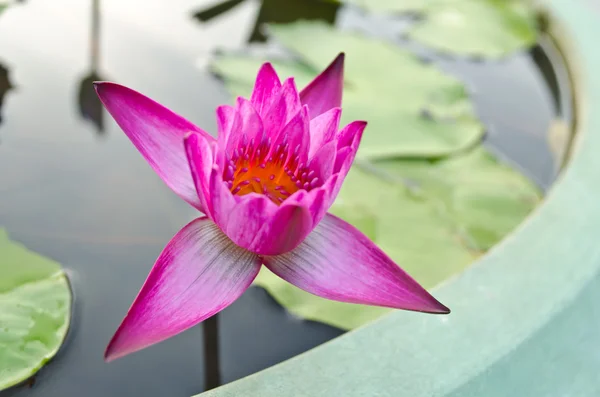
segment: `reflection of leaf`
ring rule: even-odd
[[[302,20],[313,21],[320,21],[332,25],[335,21],[340,4],[332,1],[312,0],[285,0],[285,6],[282,6],[282,0],[262,0],[258,16],[249,42],[264,42],[267,38],[264,34],[264,25],[272,23],[278,23],[283,24]]]
[[[337,12],[340,6],[339,2],[335,0],[286,0],[283,7],[281,0],[261,0],[260,7],[255,23],[249,38],[249,43],[260,42],[267,41],[263,31],[263,25],[270,23],[287,23],[302,20],[317,20],[333,24],[336,18]],[[194,18],[202,23],[206,23],[225,14],[246,0],[221,0],[219,3],[213,4],[195,13]]]
[[[464,155],[435,162],[424,160],[391,160],[374,164],[373,172],[366,172],[356,166],[351,170],[331,211],[354,225],[379,245],[382,249],[425,287],[432,287],[460,271],[481,254],[499,241],[519,224],[540,200],[540,192],[521,175],[494,160],[484,149],[478,148]],[[322,322],[345,329],[350,329],[370,321],[388,311],[380,308],[331,302],[306,293],[263,270],[256,280],[257,284],[266,288],[275,299],[293,313],[302,317]]]
[[[302,86],[331,61],[339,51],[345,51],[347,55],[344,98],[343,122],[361,119],[369,120],[369,129],[363,138],[360,155],[375,158],[398,156],[439,157],[464,149],[478,142],[483,132],[482,127],[476,119],[467,95],[461,82],[443,73],[434,66],[423,64],[410,53],[383,42],[356,34],[338,31],[322,23],[299,22],[293,24],[272,26],[271,31],[276,39],[303,58],[306,65],[288,61],[279,61],[276,65],[282,76],[292,75],[298,79],[298,86]],[[236,57],[222,56],[213,63],[215,70],[224,77],[230,89],[236,94],[247,93],[252,85],[255,73],[262,60],[253,60]]]
[[[9,71],[6,67],[0,64],[0,124],[2,121],[2,116],[1,112],[4,101],[6,95],[10,90],[14,88],[10,80]]]
[[[41,368],[57,352],[65,337],[69,324],[71,300],[69,287],[66,277],[59,264],[28,250],[20,244],[10,241],[5,231],[0,230],[0,390],[9,387],[27,379]]]
[[[194,14],[194,18],[202,22],[208,22],[215,18],[220,16],[228,12],[236,7],[240,4],[246,0],[224,0],[219,3],[211,5],[199,11]]]
[[[96,81],[101,81],[106,80],[99,76],[96,71],[91,71],[88,75],[83,78],[79,85],[78,100],[78,104],[80,115],[86,120],[90,121],[96,128],[97,133],[101,135],[105,133],[104,126],[104,109],[95,91],[93,83]]]
[[[384,0],[379,1],[361,0],[345,0],[376,13],[387,12],[414,12],[422,17],[409,31],[409,36],[423,44],[440,50],[462,55],[478,55],[488,57],[500,57],[534,44],[537,38],[537,25],[534,10],[529,1],[519,0]]]

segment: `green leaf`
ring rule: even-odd
[[[281,79],[293,76],[298,87],[305,87],[315,76],[315,70],[300,63],[285,61],[277,58],[259,57],[253,57],[241,55],[228,54],[226,55],[220,55],[210,64],[213,71],[223,77],[226,86],[233,96],[240,96],[249,97],[252,91],[256,74],[263,62],[267,61],[271,62]]]
[[[271,27],[272,36],[300,57],[300,61],[270,59],[282,77],[294,76],[300,88],[305,85],[342,50],[347,54],[345,81],[343,122],[364,118],[370,123],[358,153],[371,160],[351,170],[331,211],[359,228],[425,287],[432,287],[460,271],[517,226],[540,200],[540,193],[527,179],[508,167],[497,162],[484,148],[465,149],[480,141],[482,127],[475,118],[464,85],[430,65],[424,65],[407,52],[382,42],[351,33],[337,31],[321,23],[302,22]],[[281,280],[264,270],[254,283],[264,288],[291,312],[301,317],[326,323],[344,329],[351,329],[381,316],[387,309],[331,302],[309,294]],[[256,71],[265,59],[236,55],[225,55],[213,62],[213,70],[224,77],[227,86],[234,94],[247,96],[251,91]],[[451,153],[455,155],[435,160]]]
[[[331,212],[354,225],[374,241],[393,259],[426,288],[432,287],[462,270],[475,259],[513,230],[541,200],[540,192],[524,177],[505,165],[500,164],[482,147],[468,153],[441,161],[413,160],[394,160],[379,162],[372,165],[355,165],[349,174]],[[387,309],[328,301],[302,291],[265,270],[260,273],[255,283],[264,288],[291,312],[303,318],[318,321],[344,329],[351,329],[369,322],[386,313]]]
[[[533,8],[520,0],[456,0],[435,3],[425,10],[424,20],[414,25],[409,31],[409,36],[425,45],[443,51],[461,55],[478,56],[497,58],[534,45],[537,39],[537,26],[535,14]]]
[[[524,0],[382,0],[378,1],[362,0],[346,0],[345,2],[354,4],[375,13],[416,13],[421,17],[409,30],[409,37],[427,46],[446,52],[461,55],[497,58],[534,45],[537,39],[537,24],[535,10],[530,1]]]
[[[486,149],[479,147],[465,154],[440,161],[429,162],[416,160],[392,161],[379,162],[378,166],[395,175],[399,175],[416,185],[429,197],[438,201],[447,211],[456,224],[468,235],[470,247],[475,250],[483,252],[489,249],[515,228],[541,200],[541,191],[526,178],[506,165],[499,163]]]
[[[354,225],[374,241],[389,255],[425,287],[431,286],[459,271],[476,257],[476,253],[471,253],[461,242],[461,233],[446,215],[430,201],[423,197],[413,194],[402,184],[384,180],[355,166],[349,174],[331,212]],[[387,313],[390,309],[336,302],[320,298],[303,291],[277,277],[265,269],[259,275],[254,284],[264,287],[277,301],[295,315],[308,319],[325,323],[343,329],[351,329],[367,323]]]
[[[66,335],[69,324],[71,308],[71,294],[67,279],[59,264],[27,249],[20,244],[10,240],[5,230],[0,228],[0,390],[7,388],[27,379],[34,374],[49,360],[56,354]]]
[[[295,315],[306,320],[318,321],[335,327],[347,330],[352,329],[371,322],[389,312],[389,309],[380,307],[348,304],[334,301],[329,301],[304,291],[284,281],[263,266],[259,274],[253,284],[263,288],[282,306]]]
[[[270,59],[283,77],[290,75],[296,77],[298,86],[303,87],[341,51],[347,52],[342,124],[362,119],[368,120],[369,126],[363,138],[359,156],[371,158],[408,157],[440,157],[471,147],[480,141],[484,130],[476,118],[467,94],[462,83],[431,65],[424,64],[409,52],[375,39],[371,39],[359,34],[339,31],[319,22],[299,22],[291,24],[270,26],[273,37],[300,56],[302,62],[296,62]],[[227,85],[234,95],[247,95],[251,89],[258,67],[265,59],[251,59],[240,56],[223,55],[213,62],[213,69],[224,77]]]

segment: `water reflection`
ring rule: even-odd
[[[79,85],[78,100],[78,106],[81,117],[90,122],[95,126],[97,134],[101,136],[105,134],[104,121],[104,110],[101,103],[98,98],[93,87],[93,81],[106,80],[98,75],[96,71],[92,70],[88,75],[83,78]]]
[[[82,80],[79,84],[78,97],[78,108],[81,116],[86,120],[91,122],[95,127],[97,134],[101,136],[105,134],[104,121],[104,116],[105,112],[102,105],[95,92],[93,85],[93,81],[107,80],[100,76],[98,71],[100,54],[100,0],[92,0],[92,12],[90,38],[90,71]]]
[[[10,90],[14,88],[14,86],[11,82],[9,76],[9,69],[2,64],[0,64],[0,125],[3,121],[2,114],[2,109],[4,102],[5,96]]]
[[[221,15],[226,13],[231,10],[245,1],[246,0],[225,0],[195,13],[194,18],[201,22],[207,22]]]
[[[327,2],[320,0],[286,0],[283,8],[281,0],[262,0],[258,15],[251,33],[248,39],[248,43],[261,42],[268,40],[263,31],[263,26],[268,23],[288,23],[300,20],[316,20],[323,21],[330,24],[335,24],[337,13],[340,7],[340,3]],[[194,14],[194,18],[202,23],[208,22],[232,10],[246,0],[224,0],[222,2],[199,11]]]
[[[216,314],[205,320],[201,325],[203,331],[204,347],[205,383],[204,387],[206,391],[217,387],[222,384],[221,376],[219,342],[219,321],[220,315]]]

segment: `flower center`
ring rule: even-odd
[[[258,165],[249,164],[246,162],[242,162],[238,166],[235,172],[231,189],[232,193],[241,196],[252,192],[266,195],[270,199],[277,204],[281,203],[288,197],[299,189],[294,180],[295,178],[291,171],[285,169],[278,164],[269,163]]]
[[[284,142],[272,148],[270,140],[263,139],[255,148],[252,140],[248,145],[242,144],[234,151],[223,174],[223,178],[232,193],[240,196],[252,193],[263,194],[276,204],[280,204],[287,198],[299,190],[309,191],[318,185],[319,179],[314,171],[303,164],[299,164],[299,156],[300,146],[296,147],[294,151],[290,151],[289,145]]]

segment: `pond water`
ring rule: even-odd
[[[318,16],[342,26],[365,26],[437,63],[466,82],[474,96],[478,114],[488,129],[487,144],[546,189],[556,173],[545,135],[553,117],[571,118],[563,70],[551,68],[545,51],[554,57],[552,47],[516,55],[501,61],[489,63],[440,57],[406,42],[398,35],[404,23],[388,18],[368,18],[358,10],[330,5],[319,9],[313,0],[291,1],[289,9],[274,8],[278,2],[230,1],[239,5],[205,23],[193,15],[213,2],[198,0],[113,0],[93,1],[71,0],[26,0],[18,3],[0,16],[0,223],[14,239],[66,266],[75,294],[74,317],[66,344],[53,361],[36,376],[33,386],[25,385],[3,392],[0,396],[104,396],[108,395],[189,396],[204,390],[218,372],[224,384],[291,357],[343,333],[337,329],[291,317],[260,288],[252,288],[219,316],[218,353],[212,343],[205,349],[201,325],[153,347],[106,365],[103,361],[103,351],[165,243],[197,213],[163,185],[97,101],[90,82],[107,79],[130,86],[155,99],[209,131],[216,131],[214,108],[231,100],[221,84],[203,68],[213,51],[263,39],[256,21],[287,21]],[[205,350],[209,351],[212,367],[218,359],[218,368],[205,368]]]

